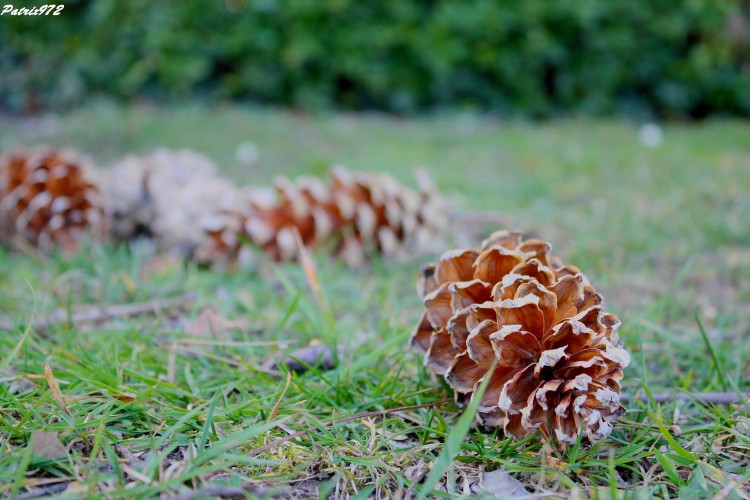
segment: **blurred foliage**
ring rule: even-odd
[[[650,113],[665,117],[701,117],[711,113],[750,115],[750,4],[745,0],[526,0],[520,3],[491,0],[237,0],[204,2],[132,0],[68,0],[60,17],[3,16],[0,20],[0,106],[7,111],[20,112],[69,107],[97,94],[165,100],[199,96],[212,99],[241,99],[307,108],[380,109],[401,113],[455,106],[533,116],[570,111],[595,114]]]

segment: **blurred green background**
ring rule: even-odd
[[[236,100],[306,109],[381,110],[400,113],[454,109],[538,118],[570,113],[645,118],[702,118],[709,115],[749,115],[750,107],[750,2],[743,0],[528,0],[519,3],[489,0],[232,0],[204,2],[132,0],[67,0],[60,17],[0,16],[0,105],[5,112],[18,113],[70,109],[96,96],[164,103],[200,98],[207,101]],[[42,1],[24,1],[16,6],[42,5]]]

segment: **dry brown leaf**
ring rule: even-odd
[[[119,393],[117,394],[112,394],[111,396],[119,401],[127,403],[135,401],[138,397],[134,394],[130,393]]]
[[[60,441],[56,432],[51,432],[39,430],[36,430],[31,433],[32,453],[34,457],[52,460],[67,457],[67,450]]]
[[[203,310],[187,328],[187,333],[196,337],[227,338],[229,330],[244,330],[248,329],[247,321],[241,320],[231,320],[217,313],[211,307]]]
[[[507,472],[501,469],[483,474],[480,483],[480,488],[496,497],[503,498],[508,498],[519,497],[530,498],[530,493],[519,480],[516,479]]]
[[[51,369],[47,363],[45,363],[44,368],[44,372],[45,378],[51,391],[54,398],[60,407],[69,415],[71,414],[64,400],[61,392],[58,385],[53,373]]]
[[[318,341],[313,341],[308,345],[285,356],[283,360],[275,362],[272,367],[278,371],[282,365],[287,367],[288,370],[295,372],[303,372],[307,371],[309,366],[324,370],[329,370],[335,368],[335,362],[332,350],[327,346],[322,344]]]
[[[404,477],[415,485],[421,481],[425,478],[429,470],[424,460],[420,459],[417,463],[408,467],[404,471]]]

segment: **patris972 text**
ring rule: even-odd
[[[28,7],[16,8],[10,4],[4,5],[0,14],[3,16],[7,14],[13,16],[36,16],[49,15],[58,16],[64,8],[64,5],[49,4],[35,7],[27,8]]]

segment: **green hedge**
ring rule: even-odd
[[[665,117],[699,117],[712,113],[750,115],[750,8],[744,0],[340,0],[216,0],[199,2],[182,0],[69,0],[59,17],[0,17],[0,106],[18,112],[75,105],[94,95],[167,100],[197,95],[212,99],[239,99],[311,108],[379,109],[402,112],[461,107],[512,114],[540,116],[569,111],[599,114],[652,112]]]

